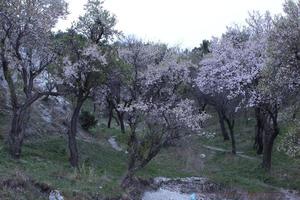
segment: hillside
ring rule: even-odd
[[[67,142],[65,133],[49,133],[37,134],[38,139],[33,135],[26,140],[23,152],[23,157],[18,161],[11,159],[4,149],[4,140],[1,139],[0,171],[1,181],[0,199],[48,199],[49,193],[53,190],[60,190],[65,199],[110,199],[124,197],[124,190],[119,186],[120,182],[126,171],[126,134],[122,134],[116,125],[110,129],[106,128],[105,121],[102,122],[89,133],[83,132],[78,138],[81,162],[79,170],[72,169],[68,163],[68,155]],[[243,153],[233,156],[230,152],[230,142],[224,143],[219,136],[218,125],[213,118],[208,123],[205,131],[216,132],[217,137],[208,139],[198,136],[188,137],[176,146],[167,148],[144,169],[139,172],[139,176],[145,179],[160,177],[176,178],[181,177],[205,177],[220,187],[209,192],[217,193],[221,196],[240,198],[246,196],[250,199],[285,199],[283,191],[300,190],[300,174],[298,168],[300,164],[300,160],[289,158],[281,152],[275,151],[272,174],[264,173],[259,166],[262,158],[256,156],[251,143],[247,142],[252,137],[251,122],[247,122],[249,127],[244,128],[245,121],[242,117],[239,121],[240,125],[237,131],[238,151]],[[112,147],[109,141],[114,136],[117,142],[125,151],[118,151]],[[6,127],[7,118],[1,116],[1,127]]]

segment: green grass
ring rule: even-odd
[[[233,156],[229,153],[215,152],[205,164],[205,167],[203,171],[204,175],[217,182],[234,188],[238,187],[251,192],[260,192],[272,189],[266,185],[271,185],[275,187],[282,187],[288,189],[300,190],[300,169],[299,171],[300,162],[300,158],[291,158],[283,153],[276,150],[276,148],[280,139],[281,135],[276,140],[273,151],[272,164],[272,168],[271,173],[266,173],[261,167],[262,156],[257,156],[255,150],[253,149],[254,133],[254,125],[255,123],[253,119],[247,120],[238,117],[235,128],[235,132],[237,147],[237,151],[242,151],[246,155],[256,157],[258,160],[249,160],[241,157]],[[198,140],[199,143],[229,150],[231,149],[231,145],[230,141],[224,142],[219,130],[219,125],[215,119],[211,119],[214,123],[210,122],[205,131],[217,132],[217,137],[210,139],[204,139],[202,138]],[[282,133],[286,128],[287,124],[286,123],[282,125]]]
[[[3,141],[1,141],[0,148],[0,181],[6,180],[18,174],[22,174],[26,177],[37,182],[49,185],[51,188],[61,190],[66,199],[71,199],[76,198],[81,199],[86,199],[94,197],[99,197],[103,198],[120,196],[123,191],[119,186],[122,179],[126,172],[126,154],[123,152],[118,152],[112,149],[105,141],[110,135],[121,134],[119,131],[113,128],[109,129],[102,127],[100,132],[92,134],[99,134],[98,138],[101,142],[92,144],[78,140],[80,156],[80,171],[72,169],[69,165],[68,160],[67,140],[63,137],[55,136],[36,140],[25,144],[23,148],[22,158],[18,161],[11,159],[4,149]],[[182,177],[192,175],[192,174],[184,171],[181,161],[172,155],[172,151],[165,151],[160,155],[144,169],[139,172],[140,176],[146,178],[161,176],[174,177]],[[45,199],[44,194],[40,194],[35,197],[27,198],[29,193],[33,193],[33,190],[29,190],[28,193],[19,193],[18,199],[36,199],[40,198]]]
[[[69,167],[65,138],[53,137],[49,138],[24,145],[22,159],[18,161],[12,160],[5,151],[1,151],[0,156],[0,173],[1,177],[9,177],[19,171],[34,180],[38,182],[47,184],[54,188],[62,191],[66,197],[72,198],[74,194],[78,193],[89,196],[112,194],[118,195],[122,192],[120,188],[118,182],[123,175],[126,169],[126,157],[122,153],[116,152],[106,146],[102,146],[94,144],[78,141],[79,146],[81,163],[80,166],[80,172]]]
[[[25,142],[21,159],[17,161],[10,158],[4,148],[4,142],[0,138],[0,182],[10,179],[33,180],[37,182],[49,185],[51,188],[61,190],[66,200],[73,199],[83,199],[115,197],[120,196],[123,192],[119,185],[126,171],[126,154],[122,152],[115,152],[106,141],[114,135],[122,147],[126,148],[127,134],[122,134],[118,126],[114,123],[111,129],[106,128],[106,121],[100,121],[98,126],[91,130],[91,134],[97,142],[93,143],[78,141],[80,156],[80,171],[72,169],[69,165],[67,143],[66,138],[58,136],[49,136]],[[201,144],[209,145],[230,150],[230,142],[224,142],[219,131],[219,126],[216,118],[212,118],[207,124],[205,131],[216,132],[217,136],[211,140],[200,137],[190,138],[183,140],[181,146],[164,149],[146,168],[138,172],[138,175],[144,178],[151,178],[160,176],[169,177],[186,177],[193,176],[206,177],[227,187],[238,188],[251,192],[273,191],[268,185],[292,189],[300,190],[300,160],[289,158],[285,154],[276,151],[276,143],[274,148],[272,173],[265,173],[260,167],[261,157],[256,156],[252,147],[254,123],[253,119],[245,121],[241,116],[236,124],[237,151],[243,151],[246,155],[257,157],[258,160],[249,160],[226,153],[216,152],[203,148]],[[21,190],[0,187],[0,199],[47,199],[46,195],[42,193],[35,187],[29,184]],[[205,154],[206,158],[200,158],[199,154]],[[0,127],[6,123],[0,122]]]

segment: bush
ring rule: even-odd
[[[97,123],[97,120],[96,120],[94,115],[87,111],[82,111],[80,115],[80,123],[83,129],[88,130],[91,128],[95,127]]]

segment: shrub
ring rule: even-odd
[[[94,115],[87,111],[82,111],[80,115],[80,123],[83,129],[88,130],[91,128],[95,127],[97,123],[97,120],[96,120]]]

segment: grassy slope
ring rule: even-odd
[[[282,187],[288,189],[295,189],[300,191],[300,159],[298,158],[294,159],[290,158],[283,153],[276,150],[278,142],[282,138],[282,133],[277,139],[274,146],[272,165],[272,169],[271,173],[265,173],[260,166],[262,157],[257,155],[253,148],[254,126],[254,120],[246,120],[242,117],[237,121],[235,130],[236,134],[237,146],[238,151],[242,151],[246,155],[257,158],[257,160],[251,160],[239,157],[235,157],[228,153],[216,152],[213,157],[206,162],[204,174],[214,180],[226,184],[227,186],[240,187],[253,192],[257,192],[270,189],[265,187],[265,184],[271,185],[277,187]],[[231,149],[231,143],[222,141],[224,140],[220,136],[210,140],[204,139],[199,140],[199,143],[218,147],[229,150]],[[212,120],[207,130],[219,134],[219,129],[217,121]],[[283,133],[286,128],[287,124],[283,124],[282,126]]]
[[[26,143],[24,146],[22,159],[18,161],[12,160],[4,150],[4,145],[3,140],[0,140],[0,182],[10,179],[33,180],[50,186],[51,188],[60,190],[67,199],[85,199],[93,197],[114,197],[119,196],[122,192],[119,183],[126,170],[126,154],[113,150],[106,141],[111,135],[116,135],[119,142],[125,147],[126,135],[121,134],[118,128],[107,129],[103,124],[91,132],[97,142],[92,144],[87,142],[79,141],[80,156],[81,162],[80,172],[69,167],[67,152],[67,143],[65,137],[53,136]],[[201,144],[203,144],[230,149],[230,143],[224,143],[220,137],[208,140],[198,137],[193,139],[188,139],[182,142],[181,147],[177,148],[173,147],[163,150],[161,154],[144,169],[139,175],[146,178],[160,176],[174,177],[197,176],[208,177],[215,181],[226,185],[227,186],[237,187],[254,192],[259,192],[265,190],[271,190],[263,184],[266,183],[276,186],[300,190],[300,161],[296,159],[290,159],[283,154],[275,151],[273,162],[273,170],[271,174],[266,174],[259,168],[260,160],[256,161],[233,156],[229,154],[211,151],[201,147]],[[25,186],[14,188],[4,187],[0,187],[0,199],[47,199],[47,196],[38,189],[29,184]],[[241,118],[236,127],[238,150],[255,157],[255,153],[252,149],[252,132],[253,122],[249,121],[247,125]],[[208,125],[207,130],[218,132],[218,124],[213,118]],[[202,152],[207,156],[204,159],[199,156]]]
[[[55,136],[49,137],[32,142],[27,142],[24,146],[22,160],[16,161],[9,157],[4,149],[4,143],[2,139],[0,142],[0,182],[14,178],[20,181],[27,180],[31,180],[48,185],[51,188],[60,190],[67,199],[85,199],[95,197],[101,198],[108,197],[115,197],[121,195],[122,191],[118,184],[126,171],[126,154],[123,152],[115,152],[106,141],[109,136],[117,133],[121,134],[118,130],[114,129],[99,128],[96,132],[99,143],[91,143],[78,140],[80,155],[80,172],[69,167],[67,152],[67,140],[63,137]],[[140,176],[145,177],[168,176],[168,177],[189,176],[193,174],[184,171],[182,166],[180,160],[175,160],[171,150],[162,154],[144,170],[140,172]],[[31,186],[27,186],[23,188],[4,188],[0,189],[0,199],[47,199],[46,195],[41,193]]]

